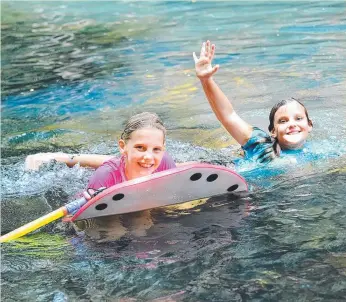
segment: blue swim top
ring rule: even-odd
[[[302,164],[310,161],[339,156],[343,153],[340,147],[336,148],[335,144],[331,144],[327,142],[316,142],[314,143],[306,143],[302,149],[296,150],[281,150],[280,157],[280,161],[286,162],[291,164],[298,163]],[[242,148],[244,151],[244,160],[248,162],[256,163],[256,165],[263,163],[268,163],[277,158],[274,148],[274,140],[264,131],[256,127],[253,127],[253,131],[251,137],[248,141]],[[239,161],[238,164],[242,164]]]
[[[244,159],[247,160],[254,161],[260,163],[264,163],[269,162],[275,158],[276,156],[274,148],[274,142],[270,136],[264,131],[256,127],[253,127],[253,131],[251,136],[249,140],[242,148],[244,152]]]
[[[346,153],[345,147],[342,143],[339,147],[334,143],[327,141],[318,141],[305,143],[303,148],[298,150],[282,150],[279,157],[275,154],[274,147],[274,141],[266,132],[254,126],[252,136],[242,148],[244,152],[244,157],[233,160],[235,166],[235,170],[248,180],[251,180],[252,185],[260,187],[268,187],[272,185],[273,177],[274,177],[284,174],[294,167],[298,165],[302,167],[311,162],[319,162],[323,163],[322,159],[327,159],[334,158]]]

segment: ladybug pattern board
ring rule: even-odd
[[[248,191],[248,186],[244,179],[234,171],[226,167],[207,164],[189,164],[125,182],[116,185],[106,189],[90,200],[72,216],[71,221],[104,216],[129,213],[139,211],[181,203],[231,192]]]

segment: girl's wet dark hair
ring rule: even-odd
[[[294,101],[298,103],[304,108],[308,123],[312,125],[312,121],[309,118],[307,110],[305,106],[298,100],[294,98],[290,98],[290,99],[280,101],[275,105],[272,108],[269,117],[270,125],[269,123],[268,129],[271,133],[274,128],[274,120],[275,114],[279,108],[289,103],[294,102]]]
[[[153,128],[158,129],[162,131],[164,136],[164,140],[165,142],[166,133],[166,129],[163,124],[163,123],[156,113],[147,112],[144,112],[131,116],[126,123],[122,134],[121,135],[121,139],[123,139],[126,143],[131,137],[131,135],[134,131],[145,128]]]
[[[305,114],[309,124],[312,126],[313,124],[308,115],[307,109],[306,108],[303,103],[302,103],[298,100],[292,97],[292,98],[285,100],[283,100],[274,105],[271,110],[269,117],[269,121],[270,123],[268,127],[269,132],[273,132],[272,131],[274,128],[274,120],[275,114],[279,108],[292,102],[296,102],[298,103],[304,108]],[[279,156],[281,151],[281,149],[277,139],[274,139],[273,144],[273,148],[277,156]]]

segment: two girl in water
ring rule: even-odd
[[[306,109],[302,103],[295,99],[284,100],[276,104],[272,109],[269,116],[269,135],[261,129],[251,126],[238,116],[229,100],[211,77],[220,69],[218,65],[212,66],[212,62],[215,52],[215,45],[207,41],[202,46],[199,59],[193,52],[196,74],[200,81],[212,109],[218,119],[234,139],[241,145],[247,159],[262,163],[271,161],[287,150],[301,150],[313,126]],[[133,116],[129,119],[118,143],[121,158],[103,155],[71,155],[63,153],[45,153],[27,156],[26,163],[26,169],[37,169],[40,164],[53,160],[66,163],[69,167],[78,163],[82,166],[87,166],[98,168],[89,181],[88,188],[97,189],[114,185],[129,180],[176,167],[176,165],[171,157],[165,150],[166,130],[162,122],[156,114],[144,112]]]

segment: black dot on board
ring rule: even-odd
[[[218,174],[212,174],[208,176],[206,180],[209,182],[213,182],[214,181],[218,178]]]
[[[101,211],[99,210],[103,210],[107,208],[109,206],[105,203],[100,203],[102,204],[98,204],[95,208],[95,209]]]
[[[190,177],[191,182],[192,181],[196,181],[199,180],[202,176],[202,174],[200,173],[196,173],[194,174]]]
[[[115,195],[114,195],[112,199],[115,201],[116,201],[120,200],[124,198],[124,194],[120,193],[119,193]]]
[[[229,192],[235,191],[239,186],[240,185],[236,184],[231,186],[226,190]]]

